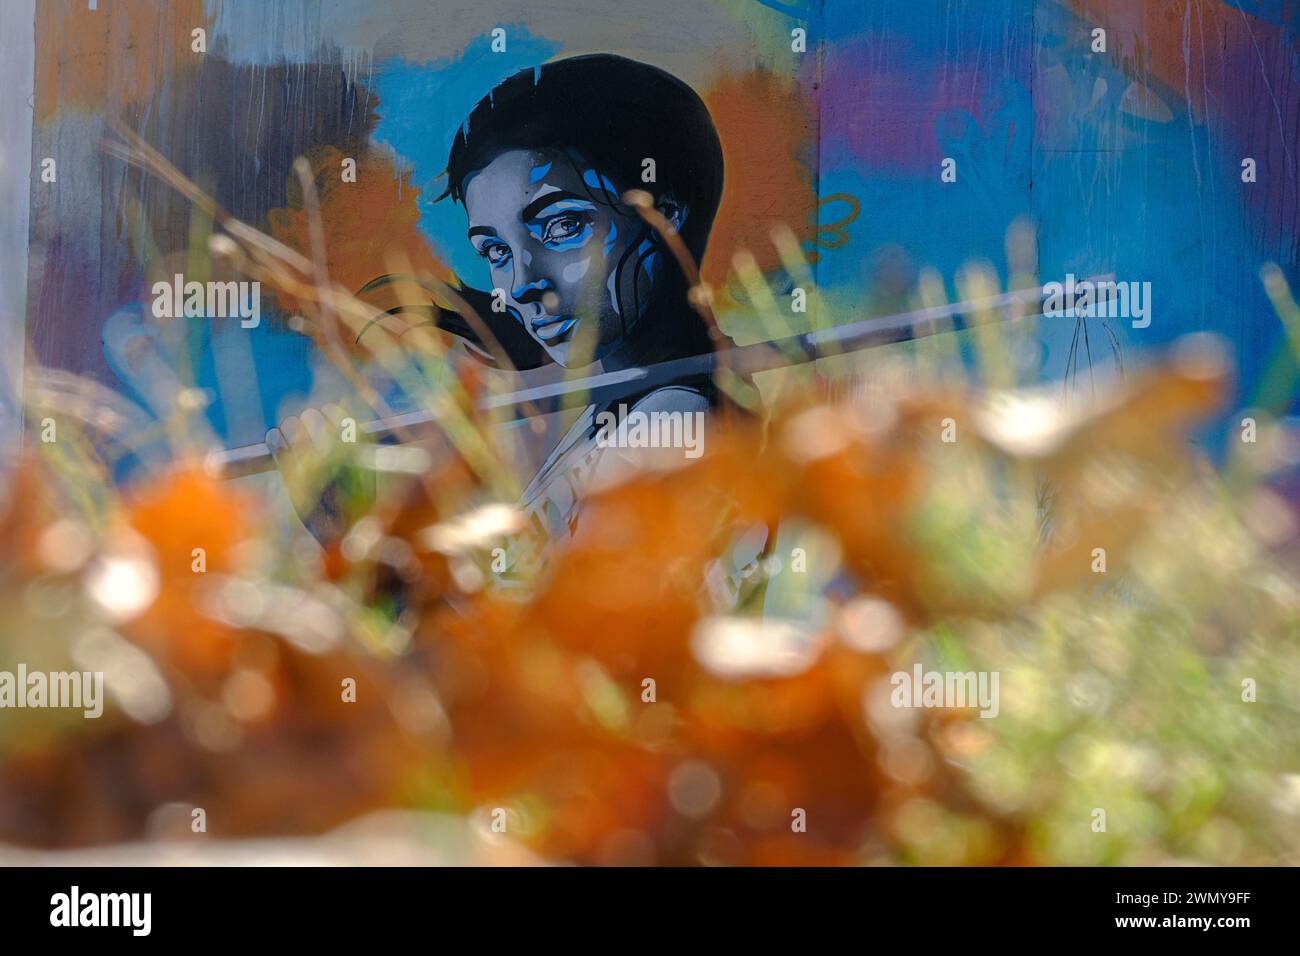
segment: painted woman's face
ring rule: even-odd
[[[566,157],[526,150],[502,152],[485,167],[467,178],[464,194],[469,240],[488,266],[494,293],[555,362],[565,367],[583,365],[606,354],[632,328],[649,297],[655,254],[651,252],[639,270],[635,261],[651,248],[639,216],[627,206],[612,207],[604,196],[619,197],[613,183],[601,180],[598,173],[569,161]],[[634,242],[638,244],[619,275],[618,265]]]

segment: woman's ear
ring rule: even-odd
[[[679,232],[686,219],[688,212],[688,207],[684,204],[679,202],[670,194],[664,194],[657,199],[655,204],[656,208],[672,226]]]

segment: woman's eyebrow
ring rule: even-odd
[[[588,198],[575,193],[564,191],[553,191],[539,197],[525,207],[521,214],[521,218],[525,221],[531,220],[542,210],[558,202],[566,200],[575,200],[589,206],[593,205]]]
[[[467,237],[471,239],[478,235],[496,237],[498,234],[495,228],[478,226],[479,227],[473,227],[468,230]]]

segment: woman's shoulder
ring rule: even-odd
[[[674,384],[660,387],[648,392],[633,403],[629,410],[647,412],[708,412],[712,405],[703,390],[689,385]]]

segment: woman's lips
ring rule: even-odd
[[[577,318],[565,316],[542,316],[531,321],[531,326],[536,336],[544,342],[553,342],[569,334],[578,322]]]

